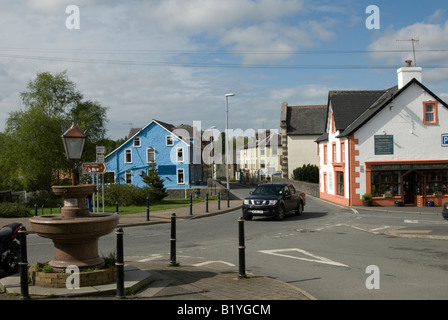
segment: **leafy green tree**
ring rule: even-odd
[[[149,170],[148,171],[147,175],[143,176],[143,181],[148,185],[149,189],[149,195],[151,200],[161,200],[167,196],[168,196],[166,189],[164,186],[163,181],[158,174],[158,170],[156,168],[156,164],[152,163]]]
[[[26,91],[20,94],[24,106],[23,110],[11,112],[7,120],[3,144],[5,148],[0,157],[0,167],[5,168],[11,182],[19,179],[23,187],[27,190],[50,190],[53,184],[60,183],[61,173],[67,173],[72,166],[65,158],[61,137],[61,123],[65,123],[67,128],[73,122],[77,123],[81,130],[85,131],[89,128],[87,133],[89,137],[84,149],[86,156],[83,160],[93,161],[95,157],[95,150],[94,145],[98,139],[104,139],[106,118],[106,109],[96,102],[88,101],[82,102],[83,96],[76,88],[75,83],[69,80],[66,71],[54,75],[47,72],[37,73],[36,79],[28,83]]]

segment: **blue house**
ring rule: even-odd
[[[108,172],[114,174],[114,180],[116,184],[131,184],[140,187],[146,186],[142,179],[153,162],[155,163],[159,175],[164,181],[165,188],[170,189],[182,189],[191,187],[202,179],[202,167],[200,157],[195,157],[196,161],[193,162],[194,148],[200,148],[200,141],[195,144],[192,127],[184,125],[177,127],[157,120],[153,120],[141,129],[131,130],[128,140],[104,158]]]

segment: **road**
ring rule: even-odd
[[[438,216],[428,216],[422,217],[409,214],[395,214],[359,210],[359,212],[309,197],[303,216],[289,216],[283,221],[259,218],[245,222],[246,246],[246,269],[248,273],[272,277],[287,282],[304,290],[319,299],[446,299],[448,292],[446,282],[448,269],[447,240],[430,240],[395,237],[377,233],[377,231],[392,226],[409,225],[448,228],[448,224]],[[185,221],[178,221],[177,226],[177,260],[181,263],[184,256],[205,258],[209,261],[238,265],[238,218],[242,215],[240,210],[207,218]],[[160,224],[124,228],[125,257],[129,262],[169,255],[170,224]],[[29,263],[52,259],[52,242],[31,234],[28,238]],[[105,255],[115,250],[115,234],[102,237],[99,243],[100,252]],[[248,189],[233,190],[243,195],[248,193]]]

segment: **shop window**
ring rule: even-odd
[[[433,170],[435,171],[430,171],[425,173],[426,181],[426,194],[429,195],[441,195],[446,194],[448,193],[447,189],[448,181],[448,170]]]
[[[372,172],[371,177],[371,192],[374,197],[383,197],[384,195],[397,196],[401,195],[401,185],[400,187],[401,171],[383,171],[385,172],[379,171],[381,172]]]

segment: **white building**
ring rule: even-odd
[[[315,141],[324,131],[327,106],[323,105],[288,106],[288,102],[283,102],[281,112],[281,133],[282,155],[282,176],[285,178],[291,178],[295,169],[307,164],[318,165],[319,160],[317,147]]]
[[[438,207],[448,200],[448,138],[444,138],[448,132],[448,105],[422,84],[422,68],[414,67],[407,61],[408,66],[398,69],[398,86],[389,89],[376,91],[329,91],[325,133],[316,140],[319,149],[320,197],[344,205],[361,205],[363,194],[373,194],[373,205],[389,206],[399,202],[409,205],[426,206],[428,201],[433,201]]]
[[[250,142],[239,150],[239,161],[240,167],[244,172],[244,180],[247,182],[256,182],[268,180],[272,180],[272,175],[280,172],[281,168],[280,160],[281,154],[281,148],[280,135],[276,133],[272,133],[268,130],[260,136],[257,133],[255,140]]]

